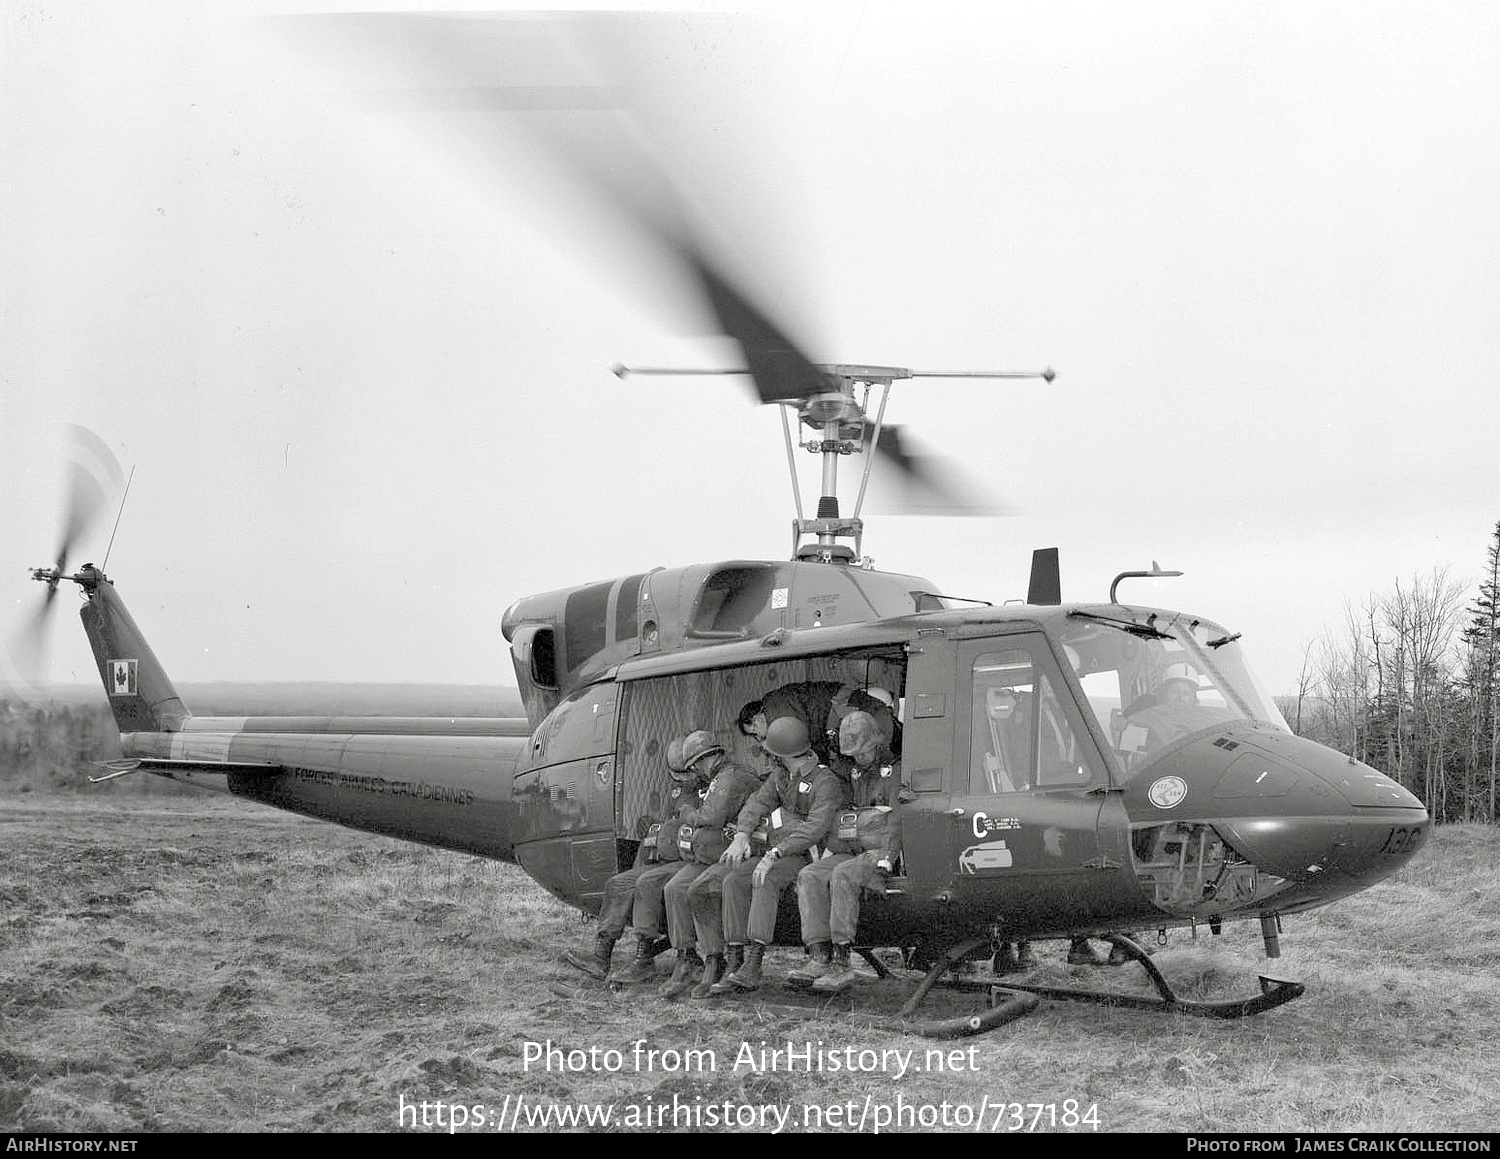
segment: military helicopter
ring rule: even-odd
[[[102,568],[67,568],[81,521],[74,518],[53,565],[32,571],[52,597],[65,580],[83,592],[81,615],[126,755],[107,774],[150,773],[366,831],[517,863],[546,890],[584,911],[597,910],[607,878],[629,865],[669,786],[664,752],[671,738],[706,728],[738,759],[755,764],[763,754],[732,726],[740,706],[783,684],[818,680],[886,691],[902,727],[901,769],[914,800],[904,807],[903,862],[861,909],[860,946],[899,948],[927,970],[901,1017],[922,1034],[974,1033],[1001,1024],[1041,997],[1122,1003],[1226,1018],[1261,1012],[1302,994],[1301,984],[1265,976],[1251,998],[1199,1003],[1180,998],[1128,931],[1259,921],[1268,958],[1277,956],[1280,920],[1366,888],[1401,868],[1425,842],[1431,822],[1418,799],[1371,767],[1294,735],[1251,674],[1234,630],[1199,615],[1120,602],[1120,583],[1163,570],[1122,571],[1102,603],[1063,603],[1056,551],[1037,551],[1025,603],[991,604],[953,598],[929,578],[876,570],[863,554],[862,498],[876,458],[913,485],[935,485],[883,412],[892,384],[925,375],[1053,378],[1052,371],[943,371],[814,362],[743,289],[674,211],[610,188],[621,209],[690,273],[724,336],[737,340],[759,403],[781,407],[789,463],[798,445],[821,459],[821,487],[813,517],[796,510],[789,559],[732,559],[636,572],[517,599],[500,617],[526,718],[200,717],[190,713]],[[1158,995],[1137,998],[992,978],[959,980],[989,994],[984,1012],[958,1020],[923,1021],[916,1012],[932,985],[1010,941],[1102,937],[1147,971]],[[863,454],[866,468],[850,514],[840,501],[839,464]],[[783,905],[778,941],[798,945],[794,906]]]
[[[900,710],[903,771],[914,800],[904,807],[904,863],[861,910],[860,945],[900,947],[930,967],[904,1015],[922,1033],[970,1033],[1001,1024],[1037,995],[1140,1005],[1222,1017],[1255,1014],[1299,995],[1301,984],[1262,976],[1259,995],[1206,1004],[1179,998],[1139,944],[1117,931],[1259,920],[1268,956],[1277,956],[1280,919],[1364,889],[1400,868],[1423,844],[1430,822],[1418,799],[1373,768],[1292,734],[1247,667],[1235,632],[1199,615],[1120,603],[1117,587],[1129,578],[1169,574],[1158,568],[1121,573],[1103,604],[1062,604],[1056,550],[1037,551],[1025,604],[963,606],[926,578],[875,570],[861,555],[863,520],[840,514],[836,480],[841,456],[864,453],[891,446],[856,394],[916,375],[905,368],[807,364],[797,372],[818,389],[788,398],[783,379],[774,399],[812,430],[825,484],[814,518],[796,517],[789,560],[738,559],[636,573],[519,599],[500,618],[527,718],[196,717],[187,709],[106,574],[90,564],[68,573],[66,541],[55,565],[32,572],[53,593],[66,580],[83,591],[82,620],[127,754],[107,775],[146,772],[364,830],[517,863],[553,895],[584,910],[597,910],[607,878],[630,864],[669,787],[664,755],[669,739],[706,728],[742,761],[761,757],[732,724],[741,705],[787,683],[820,679],[885,690]],[[916,1019],[916,1005],[941,976],[1013,939],[1103,937],[1148,971],[1159,996],[1136,998],[989,979],[990,1007],[956,1023]],[[778,939],[797,945],[795,906],[784,905]],[[1187,692],[1174,705],[1159,690],[1174,681]],[[776,347],[780,367],[802,358],[792,347]]]

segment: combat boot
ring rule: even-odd
[[[615,976],[615,981],[628,984],[649,982],[655,980],[657,973],[654,962],[657,951],[656,944],[659,940],[653,936],[639,935],[635,954],[631,965]]]
[[[847,988],[857,980],[857,976],[850,963],[850,944],[842,943],[833,947],[831,963],[827,971],[812,983],[812,989],[818,993],[836,994]]]
[[[820,977],[830,969],[832,950],[831,942],[817,942],[809,945],[809,957],[803,965],[787,974],[786,982],[789,987],[796,989],[807,989]]]
[[[595,945],[590,953],[584,954],[573,951],[566,951],[564,957],[567,962],[597,980],[605,980],[610,966],[612,953],[618,937],[601,931],[596,936]]]
[[[671,976],[658,990],[659,996],[666,999],[674,999],[686,993],[693,985],[704,962],[694,947],[678,951],[677,963]]]
[[[726,951],[724,969],[721,977],[712,985],[711,994],[716,997],[735,992],[733,986],[728,980],[728,976],[742,968],[745,958],[745,946],[741,944],[729,944]]]
[[[1015,943],[1002,942],[992,962],[992,971],[997,977],[1031,970],[1036,964],[1031,942],[1023,940]]]
[[[696,1000],[705,1000],[716,996],[714,992],[725,971],[725,954],[710,953],[706,958],[702,978],[690,993],[690,998]]]
[[[746,946],[744,962],[737,970],[724,979],[734,991],[747,992],[758,990],[762,981],[763,956],[766,948],[764,943],[753,942]]]

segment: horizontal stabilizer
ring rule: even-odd
[[[91,783],[99,783],[134,772],[144,772],[171,778],[191,774],[228,774],[273,776],[286,772],[285,766],[278,764],[185,759],[181,760],[149,757],[114,760],[103,763],[109,771],[105,776],[88,778]]]

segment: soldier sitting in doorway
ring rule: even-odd
[[[902,786],[900,766],[874,716],[855,709],[844,716],[839,726],[839,757],[833,767],[846,784],[846,802],[826,843],[825,856],[802,869],[797,878],[801,933],[810,955],[807,964],[788,974],[788,984],[834,994],[846,988],[858,978],[849,962],[859,920],[862,890],[883,882],[900,860],[901,804],[915,798]]]

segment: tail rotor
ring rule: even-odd
[[[119,461],[105,441],[87,427],[69,423],[65,439],[67,494],[60,538],[51,567],[31,568],[31,579],[46,584],[44,596],[13,635],[1,658],[0,676],[24,701],[35,699],[44,672],[50,626],[60,583],[65,580],[84,585],[92,581],[91,566],[76,574],[69,574],[69,566],[81,543],[93,532],[126,478]]]

